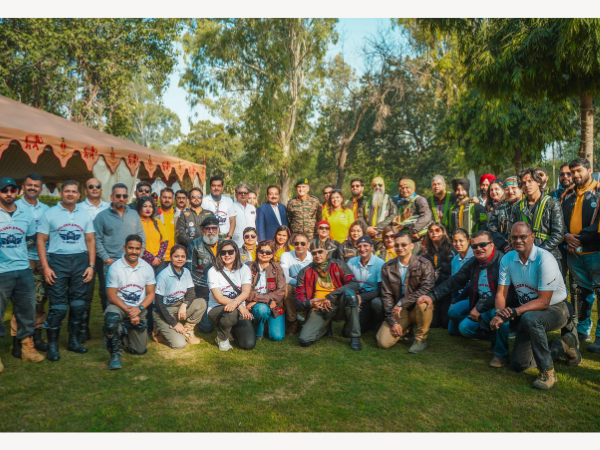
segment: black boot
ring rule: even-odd
[[[15,358],[20,359],[21,359],[22,349],[22,345],[21,340],[20,340],[15,337],[13,337],[13,343],[12,354]]]
[[[47,331],[48,344],[48,348],[47,352],[46,359],[50,361],[59,361],[60,359],[59,348],[58,344],[60,329],[58,328],[48,328]]]
[[[120,357],[121,352],[119,346],[119,336],[115,333],[111,336],[105,335],[104,339],[106,344],[107,350],[110,352],[109,370],[117,370],[122,368]]]
[[[79,336],[82,322],[69,320],[68,327],[69,331],[68,350],[76,353],[86,353],[89,351],[85,347],[81,346],[79,340]]]
[[[82,318],[79,332],[79,336],[78,338],[80,343],[82,344],[91,339],[91,335],[89,327],[90,315],[91,309],[86,308],[83,318]]]
[[[362,346],[361,339],[360,337],[352,337],[351,339],[350,348],[353,350],[358,351],[362,350]]]
[[[37,351],[46,352],[47,352],[48,348],[48,344],[42,339],[42,329],[40,328],[36,328],[33,335],[34,347]]]

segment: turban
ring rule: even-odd
[[[488,180],[488,181],[491,185],[492,181],[496,180],[496,177],[492,174],[485,174],[481,176],[479,180],[480,187],[484,180]]]
[[[458,179],[453,179],[451,183],[452,185],[453,191],[456,191],[459,185],[463,187],[464,190],[468,193],[470,189],[470,181],[466,178],[456,178]]]

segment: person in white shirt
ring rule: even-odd
[[[582,359],[579,349],[576,327],[573,321],[571,305],[567,302],[567,291],[557,262],[551,253],[534,245],[534,234],[530,224],[523,222],[516,222],[511,229],[511,246],[514,251],[509,253],[501,260],[498,287],[495,303],[496,315],[490,323],[490,328],[494,330],[507,321],[518,320],[517,334],[510,361],[511,368],[518,372],[537,367],[540,374],[531,387],[544,390],[551,389],[557,381],[552,360],[565,356],[570,367],[577,366]],[[515,289],[518,305],[507,306],[506,298],[511,282]],[[562,337],[548,342],[546,332],[561,330]]]
[[[290,336],[295,335],[298,331],[298,321],[305,321],[298,313],[295,298],[296,278],[299,272],[313,262],[312,256],[308,250],[309,241],[308,237],[304,232],[295,234],[293,244],[296,250],[283,253],[280,260],[280,264],[283,270],[287,284],[287,290],[283,301],[285,310],[286,318],[289,324],[286,336]]]
[[[246,307],[246,302],[251,291],[252,274],[250,268],[241,262],[238,248],[233,240],[224,240],[218,244],[215,263],[208,272],[208,285],[210,290],[208,308],[208,316],[213,325],[218,328],[216,339],[220,351],[228,351],[233,349],[229,342],[230,332],[234,335],[239,347],[245,350],[251,350],[255,347],[256,341],[255,331],[252,321],[252,316]]]
[[[210,194],[204,197],[201,204],[202,208],[212,212],[219,219],[220,229],[220,235],[227,236],[227,239],[232,239],[236,225],[235,213],[232,207],[234,202],[229,198],[223,195],[223,179],[219,176],[213,176],[210,180]]]
[[[249,186],[244,183],[240,183],[235,187],[236,199],[232,206],[232,211],[234,218],[235,227],[233,235],[233,239],[240,248],[244,245],[244,230],[249,227],[254,228],[256,221],[256,208],[252,205],[248,203]]]
[[[146,331],[147,323],[146,319],[148,306],[155,300],[155,280],[153,268],[140,258],[143,250],[142,239],[136,235],[129,235],[125,240],[124,250],[125,254],[109,266],[107,274],[107,295],[110,303],[104,313],[105,323],[104,327],[106,347],[110,355],[109,370],[116,370],[122,367],[120,356],[119,340],[123,334],[122,342],[132,355],[142,355],[146,353],[148,335]]]

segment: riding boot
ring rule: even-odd
[[[22,351],[22,345],[21,340],[16,338],[17,337],[13,337],[13,343],[12,354],[15,358],[20,359],[21,359]]]
[[[47,331],[48,344],[48,348],[47,352],[46,359],[50,361],[59,361],[60,359],[58,340],[59,340],[60,328],[48,328]]]
[[[34,331],[33,338],[35,350],[45,352],[48,350],[48,344],[43,340],[42,335],[42,329],[37,327]]]
[[[121,353],[119,347],[119,338],[116,334],[112,336],[105,336],[106,345],[109,352],[110,353],[109,370],[114,370],[121,369],[122,367],[120,356]]]
[[[69,335],[68,346],[68,350],[77,353],[86,353],[89,351],[84,347],[80,345],[79,339],[82,322],[73,320],[70,319],[68,325]]]
[[[83,315],[80,322],[80,326],[78,336],[78,340],[80,344],[81,344],[85,343],[88,339],[89,331],[88,326],[89,328],[89,315],[90,311],[86,308],[84,311]]]

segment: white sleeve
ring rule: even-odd
[[[192,288],[196,287],[195,286],[192,279],[191,272],[186,268],[184,268],[184,271],[185,285],[187,289]]]
[[[30,221],[29,226],[26,233],[26,236],[32,236],[36,234],[37,230],[37,224],[32,214],[30,214]]]
[[[108,267],[106,279],[106,287],[109,288],[120,288],[119,283],[118,270],[114,270],[116,265],[116,261]]]
[[[511,280],[510,275],[508,268],[508,262],[509,258],[507,257],[503,257],[500,263],[499,274],[499,285],[509,286],[511,284]]]
[[[145,275],[146,279],[145,284],[148,285],[155,285],[156,281],[152,267],[148,264],[146,262],[145,271]]]
[[[237,209],[238,209],[234,203],[232,203],[229,208],[227,212],[227,213],[229,217],[233,217],[237,216]]]
[[[167,277],[163,276],[161,276],[162,272],[157,276],[156,281],[156,287],[155,294],[165,296],[169,294],[166,291],[166,285]]]
[[[296,280],[292,279],[289,274],[290,265],[289,260],[289,256],[288,258],[289,253],[285,252],[287,253],[283,253],[280,259],[280,265],[282,268],[286,279],[286,283],[288,284],[292,284],[291,282]]]
[[[207,276],[207,280],[209,289],[210,290],[217,288],[221,288],[221,284],[220,282],[222,277],[220,275],[214,267],[211,267],[208,272]]]
[[[541,261],[538,265],[537,271],[538,273],[538,291],[555,291],[560,287],[559,278],[562,276],[559,270],[558,263],[554,257],[547,257],[544,255]]]
[[[87,211],[84,210],[87,216],[86,221],[83,228],[84,228],[84,233],[86,234],[95,233],[95,228],[94,230],[93,222],[90,215]]]
[[[248,265],[243,265],[241,271],[242,271],[241,276],[241,285],[248,284],[252,285],[252,276],[251,271]]]

